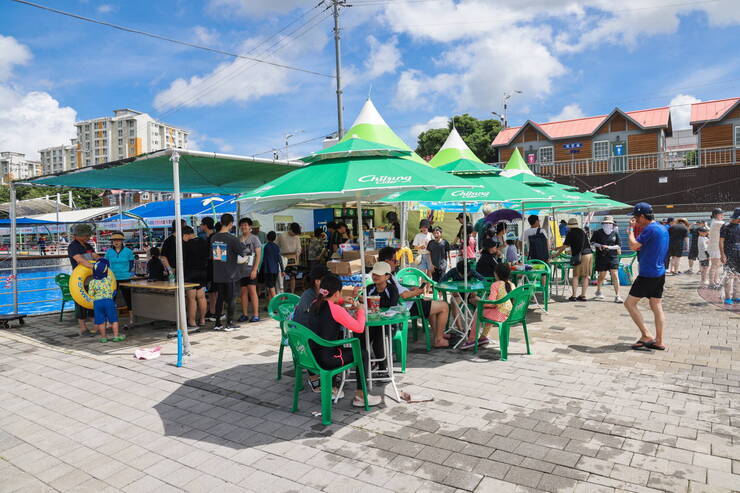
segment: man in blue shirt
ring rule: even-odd
[[[624,304],[641,333],[640,339],[632,345],[633,349],[646,349],[665,350],[663,343],[663,333],[665,318],[662,306],[662,297],[665,279],[665,260],[668,250],[669,237],[666,228],[655,221],[652,207],[643,201],[635,205],[628,230],[629,245],[632,250],[639,252],[639,273],[630,290],[629,295]],[[654,315],[656,336],[653,338],[645,325],[642,315],[637,306],[641,298],[648,298],[651,309]],[[642,228],[640,235],[635,239],[634,231],[635,225]]]

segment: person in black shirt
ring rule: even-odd
[[[689,235],[690,239],[689,246],[688,262],[689,268],[685,273],[694,274],[693,267],[695,260],[704,260],[699,258],[699,250],[698,246],[699,236],[699,229],[706,226],[706,222],[703,220],[697,220],[691,227],[689,231]]]
[[[164,266],[167,270],[174,272],[176,265],[176,245],[175,240],[176,222],[174,219],[171,224],[172,232],[164,241],[161,248],[161,259]],[[181,219],[181,226],[185,227],[186,223],[184,219]]]
[[[185,282],[198,284],[198,288],[186,290],[187,304],[187,324],[189,330],[197,330],[198,325],[205,325],[205,317],[207,310],[207,302],[205,294],[205,288],[208,281],[207,269],[209,265],[210,251],[209,242],[197,236],[191,226],[183,226],[183,266]],[[196,326],[196,309],[200,316],[199,322]]]
[[[434,239],[427,244],[427,249],[429,253],[431,263],[432,277],[435,282],[439,281],[442,276],[447,270],[451,247],[448,241],[442,238],[442,227],[435,227],[433,230]]]
[[[220,220],[221,228],[219,232],[212,235],[210,242],[213,274],[213,278],[218,294],[215,310],[215,323],[214,330],[232,331],[240,327],[233,324],[234,308],[235,282],[239,278],[240,270],[237,265],[237,257],[245,254],[245,246],[229,231],[233,228],[234,219],[231,214],[227,213],[222,215]],[[224,304],[226,304],[226,323],[222,326],[221,319]]]
[[[93,268],[93,262],[99,258],[93,247],[89,242],[92,232],[91,226],[87,224],[78,224],[73,227],[72,233],[73,235],[73,240],[68,246],[67,251],[71,266],[73,270],[80,264],[91,269]],[[87,319],[91,316],[91,311],[83,307],[75,302],[75,312],[79,325],[79,334],[82,335],[88,332],[87,325]],[[88,335],[97,335],[97,331],[91,331]]]
[[[608,271],[611,275],[611,280],[615,293],[615,303],[622,303],[623,301],[619,294],[620,287],[618,274],[620,247],[620,239],[619,235],[615,229],[615,223],[612,216],[605,216],[602,222],[602,228],[595,231],[592,235],[591,240],[592,246],[595,250],[595,268],[598,273],[597,287],[595,299],[600,300],[604,299],[601,289],[606,277]]]
[[[592,252],[588,238],[584,230],[580,228],[576,218],[570,218],[567,223],[569,230],[564,240],[563,245],[556,250],[553,257],[556,257],[569,246],[572,256],[581,254],[580,264],[573,266],[571,283],[572,293],[568,301],[587,301],[586,294],[592,267]],[[580,296],[576,297],[576,293],[580,283],[581,288],[581,292]]]
[[[481,243],[481,254],[476,266],[476,271],[485,278],[494,278],[496,266],[498,265],[499,247],[500,246],[493,238],[485,238]]]
[[[150,259],[147,264],[148,279],[159,281],[163,281],[167,280],[167,275],[160,256],[161,253],[158,247],[151,247],[149,251]]]
[[[684,249],[688,242],[689,228],[688,230],[689,225],[687,220],[683,218],[679,218],[672,223],[668,229],[669,239],[669,245],[670,267],[669,274],[675,275],[680,274],[679,265]]]

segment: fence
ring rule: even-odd
[[[737,160],[740,155],[740,148],[730,147],[667,151],[658,153],[636,154],[631,154],[624,156],[615,156],[599,159],[592,158],[578,159],[574,158],[566,161],[558,161],[546,164],[530,164],[532,171],[539,175],[547,176],[596,175],[600,174],[623,173],[648,170],[664,170],[737,164]],[[494,163],[495,166],[504,167],[506,162]]]

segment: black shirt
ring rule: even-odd
[[[481,254],[476,266],[476,271],[481,275],[488,278],[493,278],[495,275],[495,269],[498,264],[498,260],[494,255],[484,251]]]
[[[679,246],[683,244],[688,235],[688,229],[682,224],[678,223],[673,225],[669,227],[668,231],[669,237],[669,243],[674,246]]]
[[[176,266],[176,250],[175,235],[169,235],[164,241],[161,248],[161,256],[164,256],[168,261],[171,268],[174,269]]]
[[[447,264],[447,256],[450,251],[450,245],[447,240],[441,239],[440,241],[434,240],[430,241],[427,245],[427,249],[430,253],[431,262],[434,267],[443,271],[446,270]]]
[[[209,265],[210,249],[209,242],[201,238],[197,237],[183,243],[183,261],[185,273],[200,272],[205,273]]]
[[[147,267],[149,279],[161,281],[163,280],[167,280],[167,276],[166,276],[164,271],[164,267],[159,257],[155,257],[148,260]]]
[[[399,305],[400,297],[398,290],[394,284],[394,282],[387,282],[385,290],[381,292],[378,291],[377,286],[373,284],[369,286],[367,292],[368,296],[380,296],[380,308],[390,308]]]
[[[211,256],[213,263],[213,281],[217,283],[226,283],[236,281],[239,277],[242,270],[238,268],[237,257],[243,254],[245,247],[235,236],[229,233],[217,233],[212,235],[210,240]]]
[[[619,234],[615,231],[608,235],[601,228],[592,234],[591,243],[607,246],[611,246],[620,245],[620,239]],[[596,256],[602,258],[616,258],[618,255],[618,250],[614,249],[604,249],[606,250],[596,249]]]
[[[720,231],[720,238],[724,238],[724,255],[730,259],[740,259],[740,224],[737,224],[730,222],[723,225]]]
[[[77,255],[82,255],[86,259],[92,261],[92,255],[95,251],[93,247],[88,243],[83,244],[76,240],[75,240],[69,244],[68,249],[68,254],[70,262],[72,269],[77,267],[78,263],[73,257]]]
[[[570,247],[572,255],[580,254],[584,255],[592,253],[589,242],[583,229],[577,227],[569,228],[569,230],[563,243],[563,244]]]

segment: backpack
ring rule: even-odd
[[[544,233],[542,233],[540,228],[538,228],[535,234],[529,236],[529,258],[547,262],[549,259],[549,253],[547,243],[547,238]]]

